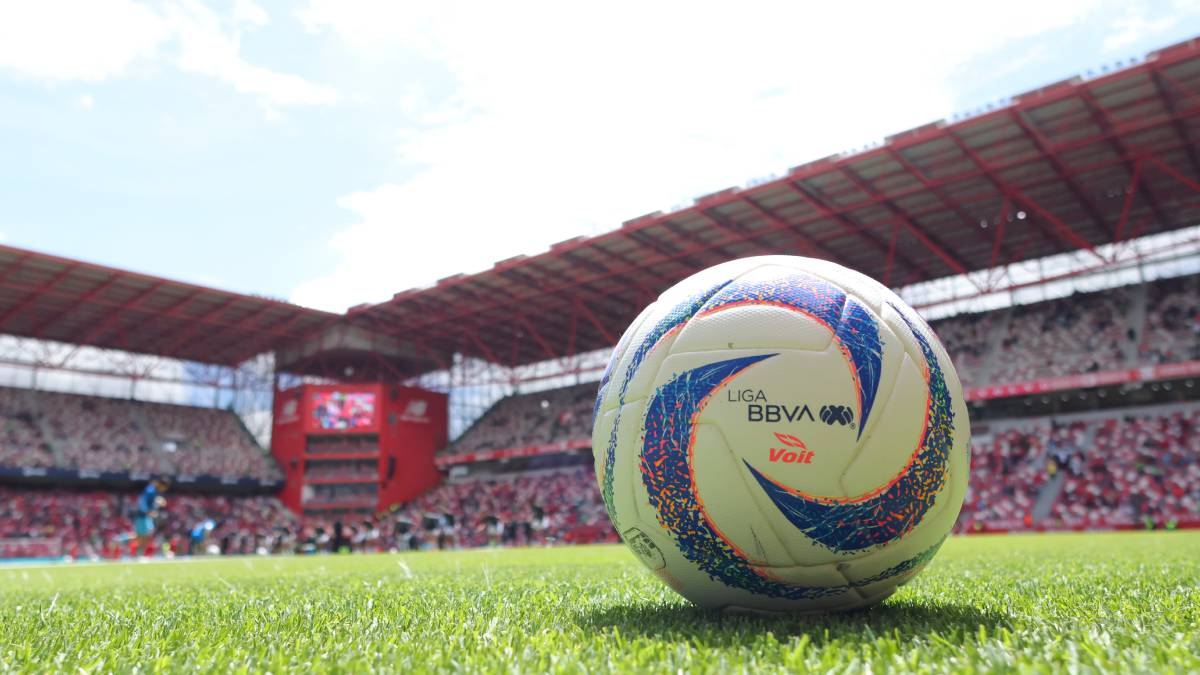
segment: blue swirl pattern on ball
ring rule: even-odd
[[[821,278],[795,270],[767,279],[737,279],[723,288],[704,305],[698,315],[702,315],[739,305],[778,306],[807,315],[828,329],[853,369],[860,410],[857,433],[860,437],[867,424],[876,397],[881,373],[882,351],[878,327],[869,310],[856,300],[848,297],[840,288]]]
[[[710,287],[702,292],[689,296],[672,307],[646,334],[633,353],[629,367],[625,371],[618,394],[616,413],[606,450],[601,492],[608,514],[615,528],[620,531],[618,520],[613,500],[615,456],[619,429],[629,384],[647,355],[664,337],[680,327],[700,310],[709,299],[730,282],[725,280]],[[595,412],[598,416],[599,402],[603,397],[617,360],[621,358],[623,351],[616,350],[610,360],[603,378]]]
[[[941,542],[911,558],[868,578],[841,585],[813,587],[790,584],[772,577],[769,569],[752,565],[746,555],[717,529],[697,497],[692,458],[696,419],[713,392],[730,381],[747,368],[775,355],[764,354],[716,362],[683,372],[657,389],[648,406],[640,466],[644,485],[659,524],[670,533],[682,555],[711,578],[728,586],[773,598],[796,600],[810,600],[839,594],[918,569],[930,560]]]
[[[922,438],[908,465],[889,483],[879,490],[853,498],[822,498],[797,492],[772,480],[746,462],[746,466],[782,514],[796,527],[817,542],[834,551],[853,552],[894,541],[911,531],[933,505],[946,482],[949,456],[953,444],[954,416],[950,395],[938,360],[928,340],[900,310],[895,309],[919,343],[926,365],[924,369],[929,389],[925,426]]]

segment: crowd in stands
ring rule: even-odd
[[[1084,294],[1027,305],[1020,305],[1008,310],[956,317],[933,324],[956,365],[960,378],[966,386],[1020,382],[1034,379],[1115,369],[1127,366],[1126,347],[1132,350],[1137,333],[1126,319],[1130,305],[1129,290],[1113,289],[1102,293]],[[997,329],[1003,331],[998,339],[994,334]]]
[[[1031,522],[1030,513],[1047,475],[1039,463],[1045,452],[1044,441],[1050,424],[1037,423],[1022,429],[1008,429],[985,440],[975,440],[972,445],[971,480],[968,487],[961,520],[990,523],[1014,523]]]
[[[514,474],[498,477],[443,484],[396,512],[401,548],[415,548],[422,544],[469,546],[502,545],[529,545],[560,542],[585,543],[600,541],[615,541],[615,535],[607,518],[592,468],[587,466],[545,472]]]
[[[1200,277],[1186,277],[1072,296],[990,312],[957,316],[932,323],[951,356],[963,386],[1012,383],[1054,376],[1112,370],[1134,366],[1200,359]],[[596,385],[590,383],[556,390],[510,396],[498,402],[443,453],[456,454],[550,444],[588,438]],[[1145,293],[1145,320],[1135,327],[1131,309],[1139,293]]]
[[[941,341],[954,361],[957,373],[964,386],[969,382],[978,382],[986,362],[988,342],[997,321],[997,314],[989,312],[956,317],[933,324]]]
[[[1153,415],[1128,415],[1096,422],[1095,438],[1090,450],[1078,449],[1068,457],[1065,466],[1067,475],[1061,495],[1054,505],[1052,521],[1070,527],[1122,526],[1163,523],[1200,518],[1200,409]]]
[[[235,414],[224,410],[155,404],[142,404],[143,412],[151,431],[165,448],[175,448],[169,451],[174,474],[227,476],[270,478],[278,476],[278,468],[270,457],[252,438]]]
[[[1160,408],[1124,409],[1107,415],[1091,413],[1067,417],[998,421],[973,444],[972,473],[958,531],[1167,526],[1200,520],[1200,404]],[[171,551],[189,552],[188,533],[199,522],[211,518],[217,525],[200,552],[256,553],[401,550],[615,541],[590,465],[544,471],[501,474],[444,483],[410,503],[378,515],[297,519],[273,497],[203,497],[167,494],[167,506],[159,520],[162,541]],[[0,489],[0,557],[38,550],[18,545],[23,541],[55,540],[65,554],[81,557],[122,555],[130,530],[134,495],[8,487]],[[312,487],[314,500],[354,504],[373,497],[374,484]]]
[[[596,383],[589,383],[549,391],[511,396],[501,400],[446,450],[447,455],[498,449],[543,445],[590,436],[593,408],[596,391]]]
[[[1161,527],[1184,522],[1200,522],[1200,406],[1182,409],[1114,411],[1111,416],[1092,415],[1060,421],[1041,419],[1014,421],[1008,427],[973,445],[971,482],[959,521],[960,531],[983,529],[1084,529],[1102,527]],[[1040,496],[1047,497],[1045,513],[1035,514],[1035,504]]]
[[[62,553],[77,558],[116,557],[129,554],[133,528],[131,518],[136,507],[136,493],[78,492],[18,487],[0,487],[0,543],[30,539],[56,540]],[[222,553],[252,553],[260,549],[277,550],[284,533],[298,531],[298,520],[273,497],[241,497],[170,495],[167,508],[158,519],[161,542],[158,548],[186,553],[192,529],[209,518],[216,527],[206,536],[205,547],[214,546]],[[0,555],[13,551],[7,546],[0,549]]]
[[[1122,287],[1018,306],[1005,310],[957,316],[932,323],[955,363],[961,380],[967,386],[1005,384],[1063,375],[1085,373],[1200,359],[1200,277],[1190,276],[1156,281],[1138,286]],[[1144,303],[1144,319],[1132,310]]]
[[[384,514],[355,518],[297,518],[273,497],[232,497],[165,494],[166,506],[158,515],[157,551],[181,554],[232,554],[333,552],[344,548],[353,551],[376,551],[617,541],[608,520],[590,466],[551,471],[445,483],[411,503]],[[135,493],[81,492],[23,487],[0,487],[0,557],[27,554],[34,549],[18,545],[23,541],[55,541],[54,554],[83,558],[115,558],[133,554],[132,523],[136,501]],[[213,520],[214,527],[197,549],[189,534],[206,520]],[[322,501],[351,501],[362,496],[339,485],[337,495],[322,495]]]
[[[24,390],[0,388],[0,466],[43,468],[54,466],[55,460],[54,454],[45,439],[39,424],[26,400],[30,393]]]
[[[230,411],[50,392],[0,388],[0,466],[67,469],[80,471],[250,478],[273,480],[282,476],[277,466]]]
[[[1138,347],[1139,363],[1156,364],[1200,359],[1200,277],[1190,276],[1160,281],[1147,287],[1148,301],[1146,327]]]

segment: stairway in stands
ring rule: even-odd
[[[1124,366],[1132,366],[1138,362],[1138,347],[1144,339],[1147,328],[1146,322],[1147,316],[1148,296],[1147,285],[1139,284],[1128,290],[1131,302],[1128,317],[1128,325],[1136,327],[1137,333],[1135,340],[1121,340],[1122,352],[1125,358]]]
[[[995,315],[989,328],[990,333],[985,347],[983,359],[977,372],[975,386],[985,385],[991,383],[991,377],[1001,352],[1001,346],[1008,332],[1012,317],[1012,309],[1010,307],[995,311]]]
[[[1050,515],[1054,505],[1061,493],[1066,479],[1067,471],[1065,466],[1060,466],[1054,475],[1043,485],[1031,514],[1035,524],[1042,522]],[[1071,449],[1080,451],[1087,456],[1095,446],[1095,439],[1099,425],[1093,421],[1084,427],[1084,436],[1081,443],[1082,448],[1072,444]],[[1048,458],[1053,454],[1047,449],[1046,458]]]
[[[40,405],[39,390],[30,389],[28,390],[18,390],[24,406],[32,415],[34,422],[41,433],[43,441],[49,447],[53,457],[53,465],[59,467],[67,466],[67,462],[59,445],[57,436],[54,432],[54,428],[50,423],[49,416],[44,413]]]

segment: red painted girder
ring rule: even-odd
[[[182,307],[203,293],[213,291],[205,288],[198,288],[166,308],[159,310],[145,309],[141,307],[153,294],[163,286],[171,282],[163,280],[145,289],[126,301],[115,301],[99,298],[93,298],[92,303],[117,310],[108,313],[92,326],[83,329],[84,344],[95,338],[97,330],[107,330],[113,322],[134,313],[150,320],[169,318],[181,319],[185,321],[197,320],[178,313]],[[57,297],[73,301],[80,296],[51,287],[40,291],[41,295]],[[31,285],[0,281],[0,287],[25,291],[37,291],[40,287]],[[205,322],[219,328],[228,328],[230,323],[211,320]],[[290,311],[303,310],[285,303],[271,303],[276,306],[285,307]],[[255,301],[251,296],[233,295],[237,299]],[[75,343],[80,339],[73,336],[69,341]],[[338,315],[326,315],[336,318]]]
[[[959,274],[966,276],[969,269],[964,263],[945,249],[944,245],[938,242],[930,235],[912,223],[910,217],[890,199],[884,198],[881,203],[893,216],[896,220],[902,224],[930,251]],[[882,196],[879,190],[849,167],[843,166],[840,173],[847,178],[868,195],[877,196]],[[974,284],[974,279],[969,279]]]
[[[1060,178],[1067,189],[1081,205],[1082,209],[1092,219],[1098,230],[1107,233],[1111,239],[1113,231],[1097,210],[1094,204],[1074,180],[1075,176],[1063,164],[1057,153],[1053,151],[1051,145],[1035,127],[1018,111],[1013,111],[1012,116],[1013,121],[1022,129],[1034,144],[1046,157],[1054,171]],[[1113,136],[1109,140],[1114,143],[1119,140],[1119,136]],[[1080,90],[1086,93],[1086,87]],[[1118,155],[1124,154],[1118,151]]]
[[[0,331],[4,328],[15,316],[24,310],[45,293],[77,269],[79,265],[65,265],[63,269],[28,293],[22,301],[11,307],[0,316]]]
[[[1148,159],[1151,163],[1195,192],[1200,192],[1200,183],[1198,183],[1156,157]]]
[[[218,316],[238,301],[240,298],[232,297],[192,320],[188,320],[177,327],[168,326],[157,335],[146,342],[153,344],[169,339],[171,340],[163,350],[168,353],[174,353],[179,347],[185,343],[210,320]],[[237,330],[238,325],[232,325],[228,327]],[[270,306],[264,306],[261,311],[266,311]]]
[[[598,319],[595,315],[581,298],[576,297],[574,302],[578,307],[581,313],[597,330],[605,340],[612,344],[616,344],[617,338],[611,333],[607,329]]]
[[[514,316],[519,324],[525,328],[542,349],[545,354],[551,359],[561,356],[555,352],[523,313],[515,313]]]
[[[112,286],[122,278],[118,275],[111,275],[108,279],[99,284],[91,290],[87,292],[65,310],[60,312],[56,315],[51,315],[45,320],[38,324],[29,331],[32,336],[40,338],[48,327],[65,316],[72,314],[85,305],[91,300]]]
[[[1020,101],[1011,106],[945,127],[939,131],[942,136],[953,133],[957,129],[973,126],[994,115],[1007,114],[1013,109],[1021,109],[1042,106],[1048,103],[1076,95],[1079,85],[1048,93],[1028,101]],[[1093,80],[1091,84],[1106,82],[1138,72],[1151,69],[1151,65],[1157,67],[1194,57],[1181,54],[1134,67]],[[778,181],[765,183],[745,193],[754,194],[771,189],[788,180],[793,180],[808,175],[817,175],[829,169],[828,165],[794,172],[787,177]],[[898,149],[932,141],[937,135],[923,135],[918,137],[900,139],[887,144],[887,148]],[[1117,131],[1130,133],[1160,123],[1161,119],[1156,118],[1133,125],[1124,125]],[[579,243],[563,250],[592,244],[595,240],[622,234],[623,230]],[[712,206],[739,198],[742,193],[735,193],[705,205]],[[1055,150],[1060,152],[1083,146],[1077,143],[1057,145]],[[860,161],[873,153],[867,152],[837,162]],[[657,223],[658,219],[651,219],[637,229],[643,229]],[[1082,144],[1092,143],[1103,138],[1082,138]],[[1038,161],[1044,157],[1032,157],[1021,162]],[[852,209],[864,206],[860,204],[846,207]],[[998,170],[1008,167],[1001,165],[993,165]],[[898,198],[897,194],[890,194],[891,198]],[[1171,120],[1172,116],[1167,116],[1163,119]]]
[[[844,264],[845,260],[811,236],[788,224],[770,209],[756,201],[751,195],[745,195],[741,202],[748,205],[777,230],[789,233],[800,242],[799,248],[807,254]]]
[[[1103,129],[1110,129],[1115,123],[1107,109],[1103,107],[1095,97],[1090,89],[1085,87],[1082,91],[1082,96],[1085,106],[1095,123]],[[1155,218],[1160,222],[1168,222],[1164,215],[1159,203],[1152,191],[1145,185],[1140,184],[1139,178],[1134,178],[1134,190],[1143,194]],[[1141,154],[1137,148],[1130,149],[1124,139],[1119,136],[1114,136],[1109,142],[1119,155],[1132,155],[1136,156]],[[1109,231],[1111,238],[1117,240],[1116,234],[1118,226]],[[1140,158],[1135,163],[1135,176],[1137,173],[1136,168],[1140,166]]]
[[[1140,177],[1143,165],[1143,160],[1137,160],[1134,164],[1133,172],[1127,187],[1117,225],[1114,232],[1114,242],[1117,243],[1121,242],[1136,193],[1140,184]]]
[[[88,327],[83,328],[83,332],[74,336],[68,341],[78,344],[89,344],[106,331],[117,321],[122,317],[122,311],[131,310],[144,302],[169,281],[163,280],[154,283],[133,297],[115,307],[118,311],[112,311]]]
[[[830,206],[819,196],[811,194],[805,186],[800,185],[798,181],[789,181],[786,185],[792,192],[800,197],[810,208],[814,209],[819,217],[811,218],[802,218],[801,222],[813,222],[822,218],[831,220],[840,226],[844,232],[851,234],[871,245],[886,257],[889,247],[884,245],[866,226],[853,220],[843,211],[837,210]],[[924,276],[928,278],[935,278],[924,266],[901,253],[895,252],[902,262],[911,269],[917,270]]]
[[[1036,202],[999,177],[994,169],[988,162],[978,155],[957,136],[951,136],[952,141],[978,166],[985,171],[985,175],[990,179],[1000,192],[1013,200],[1021,203],[1031,210],[1036,210],[1054,226],[1067,248],[1074,248],[1087,250],[1097,257],[1104,259],[1095,250],[1092,244]]]
[[[889,147],[889,155],[943,202],[949,205],[952,211],[960,218],[963,223],[972,223],[977,219],[965,211],[965,205],[958,199],[950,196],[941,186],[934,183],[932,179],[919,167],[906,158],[901,152]],[[995,266],[998,253],[1003,253],[1006,259],[1012,259],[1012,254],[1000,239],[995,239],[991,266]]]
[[[170,346],[169,351],[184,354],[205,353],[207,345],[215,345],[224,338],[225,346],[211,348],[214,354],[221,354],[230,350],[229,359],[239,363],[264,351],[275,341],[283,339],[303,339],[292,334],[292,328],[307,315],[294,314],[279,324],[270,328],[270,332],[252,341],[241,341],[235,335],[244,325],[275,308],[266,306],[244,318],[231,331],[232,335],[224,335],[219,331],[212,335],[203,336],[196,341],[194,332],[190,335],[180,337]],[[333,321],[325,321],[326,326]]]

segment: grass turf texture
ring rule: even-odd
[[[845,616],[768,618],[713,615],[692,608],[642,568],[622,546],[337,557],[220,559],[196,562],[0,568],[0,671],[326,670],[583,672],[688,670],[695,672],[836,670],[995,671],[1199,671],[1200,656],[1200,532],[953,538],[924,573],[881,606]]]

